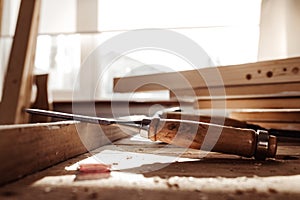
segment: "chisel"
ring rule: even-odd
[[[119,120],[107,118],[94,117],[88,116],[36,109],[25,109],[25,111],[31,114],[37,114],[51,117],[84,122],[103,125],[109,125],[134,128],[140,135],[153,141],[159,141],[183,147],[229,154],[233,154],[248,157],[254,157],[257,159],[262,160],[275,157],[277,146],[277,140],[275,136],[269,135],[267,131],[261,130],[256,131],[251,129],[247,129],[237,128],[208,123],[189,120],[170,119],[152,118],[142,118],[138,120]]]

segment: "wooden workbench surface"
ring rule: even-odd
[[[300,146],[294,145],[285,146],[280,145],[277,158],[265,161],[257,161],[236,156],[213,153],[206,154],[196,150],[187,150],[159,143],[152,143],[137,136],[120,140],[111,145],[107,145],[88,153],[69,160],[4,186],[0,190],[0,199],[157,199],[240,199],[256,199],[260,198],[275,199],[300,199],[300,190],[299,186],[300,180]],[[76,169],[79,163],[92,163],[100,162],[112,165],[112,172],[108,174],[100,174],[90,177],[78,175]]]

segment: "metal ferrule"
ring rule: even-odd
[[[256,159],[260,160],[264,160],[266,159],[268,155],[269,143],[269,135],[268,131],[262,130],[258,130],[257,133],[257,143],[255,155],[254,155]]]
[[[145,138],[149,138],[149,131],[151,120],[152,119],[148,118],[150,119],[146,118],[142,120],[140,128],[140,136]]]

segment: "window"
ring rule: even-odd
[[[36,58],[36,69],[50,72],[50,87],[53,93],[54,100],[65,99],[71,99],[72,92],[78,72],[82,63],[92,51],[109,38],[129,30],[149,28],[156,28],[169,29],[184,35],[199,44],[211,57],[215,65],[224,65],[251,62],[257,61],[259,34],[260,8],[261,0],[191,0],[185,1],[179,0],[60,0],[42,0],[40,34],[38,38]],[[149,49],[130,53],[116,61],[106,73],[99,90],[96,91],[96,99],[110,99],[112,92],[112,78],[126,72],[126,73],[138,66],[152,64],[168,66],[174,70],[185,70],[193,68],[188,63],[168,53]],[[5,70],[4,64],[11,44],[11,38],[7,39],[3,36],[0,43],[1,51],[1,71]],[[94,77],[95,71],[89,71],[84,74],[88,79],[81,79],[80,84],[96,84],[98,80]],[[10,5],[10,10],[17,10],[19,0],[6,0],[5,4]],[[147,67],[147,73],[158,73],[160,69]],[[163,94],[149,94],[148,98],[161,98]],[[10,16],[12,22],[16,18]],[[104,70],[101,67],[94,70]],[[165,92],[163,98],[167,98]],[[120,94],[120,98],[125,96]]]

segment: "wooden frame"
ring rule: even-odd
[[[0,105],[0,124],[5,124],[24,123],[28,122],[28,116],[22,110],[22,109],[30,106],[32,82],[32,75],[37,35],[41,0],[22,0],[21,2],[17,24],[12,47],[7,70],[4,82],[2,101]]]

